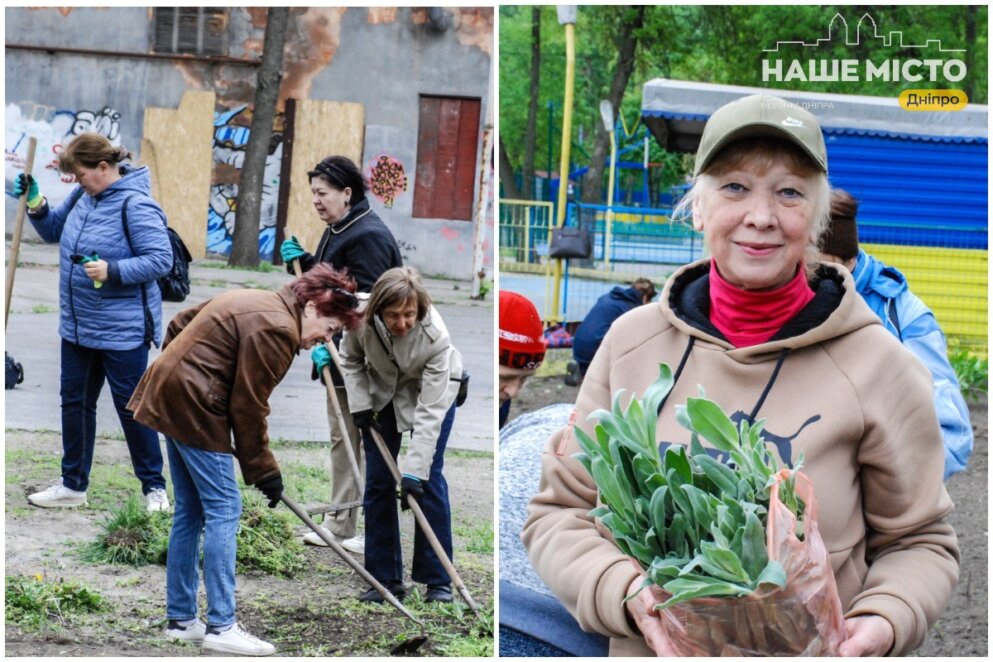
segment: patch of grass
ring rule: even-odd
[[[254,271],[266,273],[281,272],[285,272],[285,267],[281,266],[275,266],[271,263],[266,261],[261,261],[257,267],[246,267],[230,265],[225,262],[215,261],[203,261],[197,263],[197,266],[208,268],[248,271]]]
[[[41,577],[5,576],[5,619],[8,624],[15,624],[25,629],[34,630],[45,628],[53,624],[63,627],[74,615],[108,610],[109,606],[99,593],[77,582],[60,580],[50,581]]]
[[[329,498],[330,482],[330,472],[323,464],[313,462],[305,464],[301,462],[284,461],[280,463],[287,494],[293,499],[301,503],[308,503],[325,501]]]
[[[547,350],[544,361],[535,373],[535,377],[558,377],[566,374],[568,362],[572,360],[572,348],[553,348]]]
[[[243,491],[243,511],[237,537],[236,572],[241,573],[254,571],[277,576],[290,577],[306,568],[302,542],[296,538],[290,523],[292,515],[285,512],[269,509],[255,489],[249,488]]]
[[[260,283],[252,280],[248,280],[243,283],[242,287],[249,289],[272,290],[276,289],[282,286],[282,284],[276,286],[264,283]]]
[[[974,402],[978,400],[981,394],[988,393],[988,358],[981,358],[962,348],[954,348],[949,351],[949,360],[956,374],[962,394],[965,398]]]
[[[156,564],[164,565],[167,556],[169,534],[171,527],[171,514],[162,512],[148,513],[140,499],[133,496],[125,502],[124,507],[112,512],[102,525],[102,530],[96,541],[84,547],[81,556],[85,561],[138,566]]]
[[[453,532],[456,536],[464,541],[466,551],[473,553],[488,554],[492,554],[494,550],[493,543],[493,528],[492,523],[487,521],[478,523],[470,526],[456,526]]]
[[[31,308],[31,313],[41,314],[55,312],[59,310],[45,304],[37,304]]]

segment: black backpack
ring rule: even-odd
[[[190,292],[189,264],[193,258],[180,236],[176,231],[166,225],[167,232],[172,252],[172,265],[169,272],[158,279],[158,283],[163,301],[178,302],[184,301]],[[127,218],[127,205],[130,197],[124,201],[122,208],[122,220],[124,233],[130,249],[134,253],[129,232]],[[144,285],[143,287],[143,299],[145,296]]]
[[[18,384],[22,383],[24,378],[24,373],[21,364],[17,362],[5,352],[5,389],[8,390],[12,389]]]

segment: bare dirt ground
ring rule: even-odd
[[[955,504],[950,520],[956,531],[961,551],[960,579],[951,600],[944,613],[930,632],[926,641],[914,654],[918,656],[988,656],[988,490],[988,401],[984,395],[979,402],[968,403],[974,432],[974,450],[966,470],[949,478],[946,486]],[[556,403],[575,401],[579,388],[565,385],[561,376],[533,377],[512,404],[510,418]],[[550,355],[552,365],[564,367],[567,360],[567,350],[553,350]]]
[[[88,563],[79,558],[82,546],[96,539],[102,522],[131,495],[141,492],[132,474],[124,441],[98,438],[88,508],[42,510],[29,505],[25,496],[57,478],[61,444],[58,433],[7,430],[5,449],[5,574],[76,580],[96,590],[109,601],[109,612],[79,615],[38,632],[5,624],[6,656],[189,656],[201,654],[198,646],[164,640],[165,567],[154,565],[139,567]],[[422,631],[390,606],[369,606],[354,599],[366,588],[364,581],[328,548],[305,547],[307,569],[288,579],[259,574],[237,576],[238,619],[250,632],[275,644],[279,656],[388,656],[395,645]],[[488,623],[481,628],[470,610],[457,597],[454,605],[425,604],[420,597],[408,597],[404,605],[425,622],[429,640],[417,654],[454,656],[492,651],[493,569],[493,454],[455,451],[446,456],[446,474],[450,486],[455,544],[455,564],[472,597],[481,606]],[[328,465],[327,446],[282,444],[274,450],[288,485],[293,484],[293,466],[301,472]],[[413,532],[412,517],[407,512],[401,516],[408,586]],[[307,529],[300,522],[296,532],[302,535]]]

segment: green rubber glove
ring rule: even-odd
[[[311,352],[311,359],[317,371],[318,375],[322,375],[324,367],[329,367],[333,361],[330,353],[324,345],[317,345]]]
[[[99,255],[95,251],[92,255],[84,256],[80,259],[80,264],[85,264],[91,262],[99,261],[100,259]],[[95,288],[99,288],[103,286],[103,282],[94,280],[93,283]]]
[[[307,253],[300,244],[298,240],[295,236],[291,236],[291,238],[283,242],[280,247],[280,253],[282,258],[285,263],[289,263],[301,257]]]
[[[42,204],[44,199],[41,194],[37,183],[33,176],[19,173],[14,181],[13,192],[15,197],[20,198],[27,190],[27,206],[31,209],[35,209]]]

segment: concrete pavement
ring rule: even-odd
[[[58,334],[58,244],[21,243],[4,348],[25,368],[25,382],[5,393],[5,428],[61,431],[60,386],[60,338]],[[471,282],[425,278],[425,284],[443,317],[471,375],[469,400],[457,412],[449,448],[492,451],[495,447],[495,394],[493,324],[494,308],[490,298],[483,302],[470,301]],[[308,352],[301,352],[270,399],[269,438],[297,441],[329,441],[325,386],[310,380],[311,365]],[[229,289],[240,287],[277,288],[291,278],[284,272],[265,272],[204,266],[203,261],[191,264],[192,292],[184,303],[164,303],[162,312],[165,323],[181,310]],[[108,388],[105,384],[98,403],[97,434],[104,436],[123,436]],[[159,354],[154,347],[150,354],[150,362]]]

